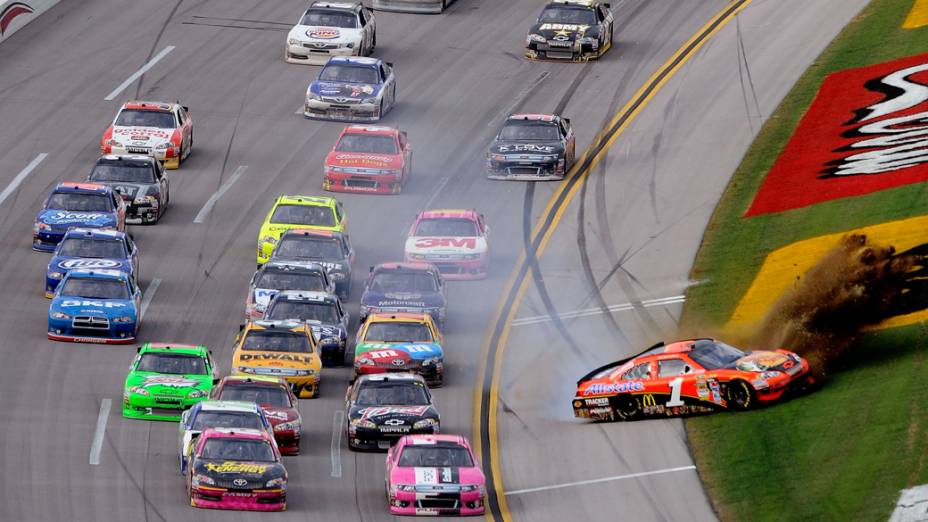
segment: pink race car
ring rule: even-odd
[[[485,476],[477,466],[475,457],[469,443],[465,437],[454,435],[408,435],[401,438],[389,451],[386,458],[386,486],[390,513],[394,515],[482,515],[485,510]]]
[[[286,506],[287,472],[282,463],[277,447],[268,432],[251,429],[229,428],[208,428],[202,433],[189,453],[186,481],[191,506],[203,508],[262,511],[284,511]]]
[[[410,230],[405,246],[405,259],[410,262],[426,261],[436,265],[446,280],[465,280],[482,279],[486,277],[489,260],[488,227],[485,222],[484,216],[475,210],[447,209],[449,210],[427,210],[418,214],[414,223]]]

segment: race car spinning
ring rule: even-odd
[[[545,6],[537,21],[529,31],[526,41],[526,57],[530,59],[543,59],[585,61],[601,57],[612,45],[614,26],[614,19],[610,9],[610,4],[592,0],[553,0]]]
[[[352,192],[386,194],[395,194],[400,193],[410,174],[412,154],[406,133],[390,127],[352,125],[345,128],[325,160],[324,169],[323,189],[335,192]]]
[[[374,58],[352,57],[336,57],[329,59],[316,80],[311,83],[306,92],[304,110],[304,116],[313,119],[341,121],[378,121],[395,105],[396,95],[396,81],[392,64]]]
[[[322,1],[317,1],[312,3],[302,16],[299,23],[288,32],[285,61],[289,63],[323,65],[331,56],[370,56],[376,45],[376,26],[373,13],[358,2],[345,2],[341,3]]]
[[[561,180],[574,163],[575,153],[575,137],[569,120],[558,115],[522,114],[510,115],[490,146],[487,156],[487,178],[492,179],[534,181],[552,180]]]
[[[101,148],[102,154],[143,154],[152,156],[164,163],[166,169],[178,169],[181,162],[189,156],[193,145],[193,123],[188,114],[188,109],[178,103],[131,101],[123,105],[112,123],[106,130],[102,139]]]
[[[437,266],[446,280],[461,279],[481,279],[486,277],[489,255],[487,238],[489,231],[483,216],[474,210],[453,210],[429,210],[419,213],[408,235],[405,246],[405,257],[408,262],[427,261]]]
[[[801,391],[812,384],[808,361],[787,350],[745,352],[714,339],[695,339],[666,344],[660,343],[636,356],[609,364],[592,371],[578,381],[576,395],[572,403],[575,417],[597,420],[632,420],[643,417],[662,417],[725,410],[745,410],[759,403],[772,403],[792,392]]]

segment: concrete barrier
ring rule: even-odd
[[[59,0],[0,0],[0,44],[18,30],[61,1]]]

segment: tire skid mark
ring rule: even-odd
[[[171,10],[162,25],[150,49],[146,58],[143,63],[146,63],[152,59],[163,35],[168,25],[175,15],[184,0],[177,0],[177,2]],[[142,74],[138,79],[134,98],[139,99],[143,83],[145,78],[145,74]]]

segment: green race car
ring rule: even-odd
[[[131,365],[124,384],[123,403],[123,417],[156,420],[179,421],[184,410],[207,398],[213,385],[219,381],[220,376],[209,350],[203,346],[157,343],[146,343],[138,349],[138,354]]]

